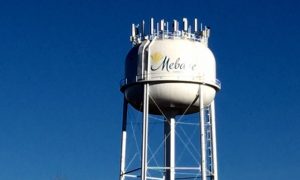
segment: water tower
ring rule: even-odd
[[[198,24],[197,18],[190,25],[185,17],[180,24],[176,19],[172,23],[162,20],[156,23],[152,17],[149,24],[150,28],[145,28],[145,21],[138,25],[132,24],[132,34],[130,38],[133,45],[126,58],[125,67],[125,77],[121,82],[121,90],[124,95],[123,121],[122,132],[120,180],[132,179],[151,180],[199,179],[204,180],[218,180],[216,141],[215,110],[214,99],[217,91],[220,90],[220,83],[216,78],[216,65],[214,55],[208,47],[208,39],[210,35],[210,28]],[[181,147],[176,144],[178,135],[177,131],[178,117],[192,114],[196,115],[198,123],[198,146],[199,163],[192,166],[188,166],[189,159],[185,160],[187,165],[183,166],[179,166],[176,162],[177,158],[176,150]],[[141,125],[140,140],[137,145],[140,146],[138,167],[134,169],[127,169],[127,133],[128,129],[127,118],[128,106],[131,106],[142,114],[140,120]],[[149,145],[150,139],[149,132],[149,116],[153,115],[163,117],[163,132],[155,135],[162,137],[164,152],[162,158],[163,164],[150,165],[149,161]],[[149,173],[154,170],[161,172],[159,173]]]

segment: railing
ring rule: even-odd
[[[150,41],[151,40],[155,37],[158,39],[189,39],[195,41],[203,42],[204,39],[208,39],[200,35],[202,34],[197,34],[189,32],[181,31],[176,31],[172,32],[168,31],[161,31],[159,32],[149,36]]]
[[[190,40],[207,44],[208,38],[204,36],[203,37],[201,33],[194,34],[196,33],[187,32],[183,31],[165,31],[167,30],[163,31],[156,32],[153,34],[145,36],[139,35],[135,35],[137,36],[133,37],[132,42],[135,44],[140,44],[144,38],[145,39],[151,40],[156,39],[160,40],[163,39],[186,39]]]
[[[207,84],[215,87],[219,89],[221,89],[221,82],[217,79],[212,80],[211,78],[207,78],[203,76],[197,75],[197,76],[181,74],[175,75],[174,76],[174,72],[172,75],[158,74],[147,74],[135,76],[135,80],[134,78],[129,79],[127,78],[122,79],[120,82],[120,87],[122,88],[126,86],[131,84],[143,82],[147,82],[166,81],[170,81],[187,82],[198,83]]]

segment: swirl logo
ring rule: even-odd
[[[151,54],[151,60],[152,64],[158,64],[163,58],[164,57],[162,53],[158,52],[153,52],[155,53]]]

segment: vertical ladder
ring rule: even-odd
[[[210,113],[209,109],[206,110],[207,114],[206,130],[207,132],[207,160],[208,158],[207,163],[208,161],[207,165],[208,169],[209,173],[208,171],[208,176],[211,176],[212,175],[213,167],[213,160],[212,147],[212,143],[211,126],[211,122]]]

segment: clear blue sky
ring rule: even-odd
[[[300,58],[300,14],[298,1],[286,0],[260,1],[256,0],[238,1],[199,1],[173,1],[145,0],[133,1],[117,0],[113,1],[73,0],[68,1],[62,0],[16,1],[0,1],[0,180],[52,180],[56,176],[63,176],[70,180],[113,180],[118,178],[119,168],[121,119],[122,111],[122,95],[119,91],[119,81],[123,76],[124,57],[131,46],[129,39],[131,23],[152,17],[159,19],[163,18],[167,20],[196,17],[212,28],[210,46],[216,56],[218,76],[222,83],[222,89],[216,98],[220,180],[252,180],[256,179],[275,180],[300,179],[300,80],[299,76]]]

